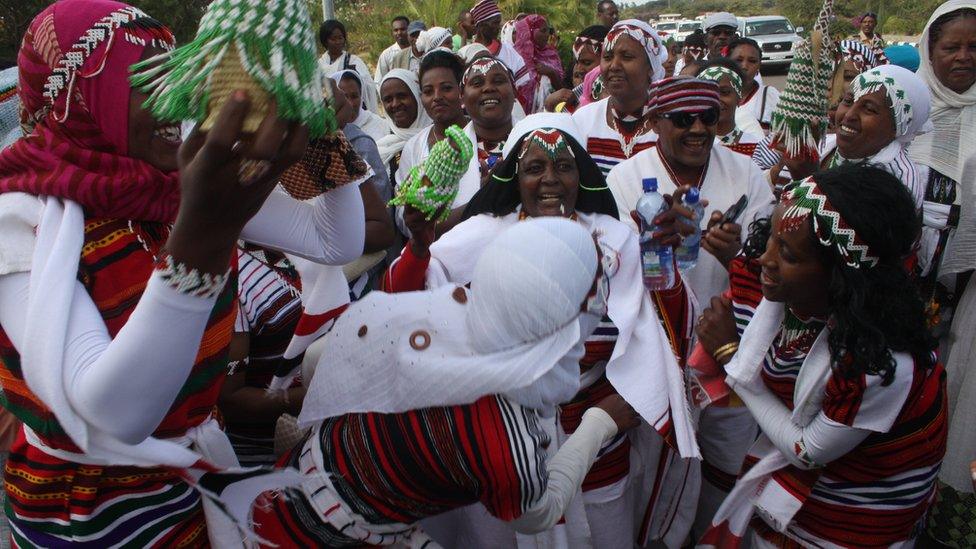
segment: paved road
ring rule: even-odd
[[[782,91],[785,86],[786,80],[786,73],[784,69],[777,69],[774,71],[763,71],[763,83],[767,85],[772,85],[780,91]]]

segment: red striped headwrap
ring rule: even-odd
[[[688,77],[674,77],[657,82],[652,88],[648,104],[650,110],[660,113],[673,112],[701,112],[713,108],[720,109],[719,92],[718,85],[712,81]]]
[[[480,23],[496,17],[501,17],[502,13],[497,3],[493,0],[481,0],[474,5],[470,12],[472,16],[473,22],[476,25]]]

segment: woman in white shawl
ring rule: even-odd
[[[376,88],[371,81],[365,81],[360,73],[354,70],[348,69],[332,73],[331,77],[345,94],[347,99],[354,105],[358,105],[358,113],[356,117],[351,123],[358,127],[376,142],[390,133],[390,122],[376,114],[378,102]]]
[[[946,365],[949,402],[949,432],[946,457],[939,475],[940,487],[939,501],[933,510],[928,532],[930,537],[947,546],[960,547],[972,545],[965,536],[976,529],[976,504],[969,464],[976,459],[976,431],[971,424],[976,412],[976,374],[973,362],[976,326],[976,284],[971,276],[964,290],[961,285],[976,266],[976,220],[974,188],[976,175],[976,2],[972,0],[953,0],[943,4],[932,14],[919,42],[920,64],[918,75],[927,84],[932,96],[932,119],[934,131],[917,139],[908,150],[912,160],[929,168],[925,207],[925,232],[939,231],[938,251],[942,251],[941,265],[935,260],[939,272],[929,275],[948,287],[959,299],[944,346],[948,347]],[[938,312],[952,311],[951,300],[945,299]],[[950,326],[950,318],[943,313],[940,326]]]
[[[822,159],[818,164],[807,161],[784,160],[793,180],[805,179],[819,169],[825,169],[852,163],[876,164],[898,178],[908,189],[915,199],[917,208],[921,209],[925,188],[925,173],[908,156],[907,147],[916,137],[930,129],[929,116],[931,97],[927,88],[920,78],[909,70],[893,65],[883,65],[867,70],[855,77],[837,109],[834,119],[836,129],[836,146],[823,150]]]
[[[416,73],[403,69],[393,69],[386,74],[380,83],[380,97],[390,122],[390,133],[377,140],[377,145],[381,159],[392,175],[397,172],[400,155],[407,141],[432,124],[432,120],[422,105],[419,80]]]
[[[413,237],[384,280],[385,290],[401,292],[469,282],[474,265],[484,250],[502,231],[528,218],[563,217],[574,219],[590,231],[601,246],[609,291],[608,308],[603,318],[591,318],[599,323],[594,336],[587,339],[585,353],[579,357],[580,391],[568,401],[562,401],[554,427],[560,440],[574,431],[579,413],[601,394],[620,393],[650,425],[638,435],[607,440],[584,483],[581,499],[585,509],[567,512],[566,533],[572,547],[580,546],[588,536],[594,547],[633,547],[648,505],[648,491],[654,490],[662,500],[668,499],[655,475],[661,474],[670,453],[663,448],[665,439],[651,432],[651,428],[674,440],[682,457],[699,456],[687,413],[682,376],[656,308],[641,281],[637,235],[617,219],[615,202],[595,161],[583,150],[581,134],[569,114],[541,113],[528,116],[512,129],[489,181],[472,197],[464,212],[464,220],[433,243],[434,225],[411,207],[404,215]],[[516,542],[515,531],[477,509],[469,509],[433,526],[441,526],[439,541],[449,547],[513,547]],[[444,532],[447,525],[458,532]]]

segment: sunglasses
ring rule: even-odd
[[[719,118],[719,109],[711,108],[704,111],[694,113],[690,112],[674,112],[662,113],[661,116],[667,119],[676,127],[680,129],[687,129],[693,126],[696,119],[700,120],[706,126],[711,126],[716,124]]]

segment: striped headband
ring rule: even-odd
[[[501,17],[502,13],[497,3],[493,0],[480,0],[470,11],[474,24],[476,25],[480,23],[496,17]]]
[[[476,76],[485,76],[490,70],[496,66],[502,67],[504,71],[514,83],[511,73],[505,64],[495,57],[480,57],[472,62],[465,71],[462,78],[462,87],[472,78]]]
[[[573,49],[574,59],[578,60],[581,53],[585,48],[590,47],[598,56],[601,52],[603,44],[601,41],[591,38],[583,36],[577,36],[573,45]]]
[[[675,112],[702,112],[712,108],[720,108],[718,85],[714,81],[688,77],[675,77],[659,81],[652,89],[648,104],[649,109],[658,113]]]
[[[812,222],[814,233],[822,246],[835,248],[848,266],[857,269],[863,267],[867,269],[876,266],[880,260],[878,256],[872,254],[868,244],[859,238],[854,229],[849,226],[819,187],[814,178],[810,177],[789,187],[784,192],[782,200],[786,207],[782,217],[782,230],[787,232],[797,230],[809,216]]]
[[[713,66],[705,69],[696,75],[700,79],[712,81],[717,83],[724,77],[728,77],[731,85],[737,95],[741,98],[742,94],[742,78],[732,70],[723,66]]]
[[[884,75],[879,69],[872,69],[857,76],[851,84],[851,90],[856,101],[865,95],[884,89],[889,100],[891,112],[894,120],[897,137],[906,135],[914,117],[914,111],[906,92],[891,76]]]

